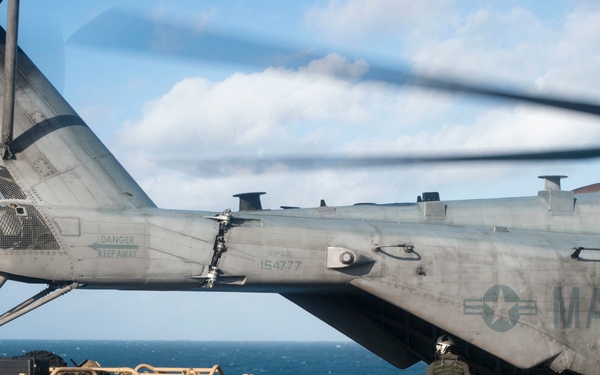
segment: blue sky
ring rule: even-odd
[[[413,88],[390,88],[375,84],[347,82],[310,74],[312,70],[361,69],[371,61],[380,61],[427,74],[447,74],[503,87],[515,87],[600,101],[600,49],[600,8],[595,1],[410,1],[406,0],[238,1],[128,1],[127,6],[131,11],[195,28],[205,26],[234,30],[333,54],[298,69],[227,65],[88,48],[64,42],[83,25],[121,1],[58,0],[21,4],[20,44],[160,207],[220,211],[238,206],[233,194],[249,191],[267,191],[262,206],[275,209],[282,205],[312,207],[324,199],[331,205],[348,205],[358,202],[411,202],[424,191],[439,191],[443,200],[535,195],[543,186],[537,175],[569,174],[563,186],[570,189],[597,182],[598,162],[531,164],[526,165],[414,166],[385,170],[301,172],[263,176],[241,175],[219,177],[191,176],[156,164],[155,159],[262,156],[290,153],[414,153],[468,151],[478,152],[595,145],[600,136],[597,118],[521,104],[507,104],[424,91]],[[0,337],[14,338],[177,339],[282,340],[341,340],[345,337],[277,295],[194,293],[146,293],[99,291],[75,291],[1,328]],[[9,308],[40,289],[9,284],[2,288],[2,307]],[[0,5],[0,19],[5,20],[6,1]]]

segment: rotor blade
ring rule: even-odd
[[[86,24],[69,38],[68,43],[137,52],[158,54],[196,60],[200,59],[242,65],[251,65],[264,68],[268,66],[282,66],[288,68],[296,68],[307,65],[311,61],[322,58],[327,55],[316,53],[312,50],[286,47],[257,41],[265,38],[243,38],[236,35],[216,32],[206,29],[198,30],[179,25],[175,25],[121,11],[115,7]],[[600,105],[591,102],[570,100],[544,95],[537,95],[514,91],[496,89],[492,87],[467,83],[463,80],[416,75],[390,66],[369,64],[369,71],[359,79],[363,81],[379,81],[394,85],[409,85],[452,93],[457,92],[484,97],[531,103],[600,116]],[[336,72],[335,77],[340,78],[357,79],[349,74],[345,77],[340,72]]]
[[[192,28],[181,25],[170,24],[162,21],[123,11],[115,7],[101,14],[83,26],[68,38],[67,43],[100,48],[122,50],[130,52],[169,56],[183,59],[215,61],[215,62],[263,67],[272,66],[280,66],[297,67],[302,66],[313,60],[324,56],[311,55],[308,51],[304,51],[272,45],[253,42],[253,38],[234,36],[224,32],[220,32],[206,28]]]
[[[600,148],[587,148],[585,149],[571,149],[556,151],[543,151],[511,153],[502,153],[482,155],[470,154],[438,155],[402,155],[349,157],[331,156],[306,156],[275,158],[246,158],[203,160],[198,161],[184,160],[161,160],[156,163],[194,176],[214,177],[244,173],[249,174],[259,174],[306,170],[341,169],[362,169],[372,167],[395,167],[405,165],[451,163],[498,162],[530,162],[591,159],[600,157]]]

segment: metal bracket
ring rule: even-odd
[[[399,243],[401,244],[385,245],[372,245],[372,251],[383,254],[397,260],[413,261],[417,261],[421,260],[421,255],[417,253],[414,249],[414,245]],[[400,249],[395,251],[394,249]],[[404,256],[408,254],[410,256]],[[387,250],[390,249],[391,251]]]
[[[384,247],[385,248],[399,248],[403,249],[405,253],[411,253],[415,250],[413,245],[403,244],[395,244],[393,245],[374,245],[371,249],[375,252],[382,252]]]
[[[600,251],[600,248],[593,248],[579,247],[575,247],[573,248],[574,252],[571,254],[571,258],[574,259],[582,259],[580,256],[581,252],[585,250],[588,251]]]
[[[326,267],[330,269],[336,269],[352,267],[356,266],[376,262],[372,258],[357,251],[353,250],[343,247],[332,246],[328,246],[327,250],[326,263]]]

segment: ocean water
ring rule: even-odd
[[[355,343],[351,342],[213,342],[191,341],[99,341],[65,340],[0,340],[0,357],[17,356],[33,350],[46,350],[58,354],[71,366],[71,360],[79,364],[87,359],[97,360],[104,367],[134,367],[144,362],[156,367],[211,367],[216,364],[220,365],[226,375],[259,374],[287,375],[314,374],[377,374],[381,375],[396,374],[411,375],[424,374],[427,366],[423,363],[418,363],[405,370],[399,370]]]

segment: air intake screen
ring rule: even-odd
[[[26,199],[25,195],[21,189],[15,182],[8,170],[4,167],[0,167],[0,192],[1,196],[0,199]]]

